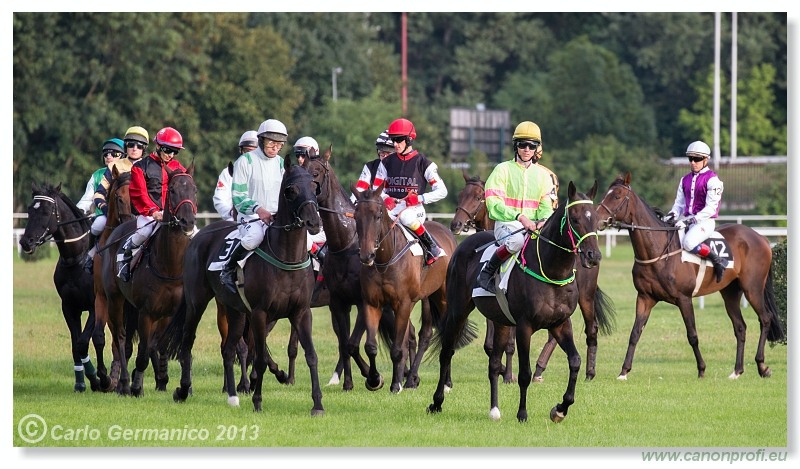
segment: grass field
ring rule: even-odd
[[[695,308],[700,345],[707,367],[705,379],[698,379],[695,362],[677,307],[658,304],[640,341],[628,382],[617,381],[633,320],[635,295],[630,274],[633,258],[629,245],[620,244],[602,264],[599,285],[616,302],[617,328],[611,336],[600,336],[596,379],[586,383],[582,366],[574,404],[564,422],[554,425],[547,416],[566,388],[567,368],[564,353],[557,349],[545,374],[545,382],[529,386],[529,421],[522,425],[515,419],[519,393],[518,385],[501,385],[501,421],[489,420],[489,389],[486,377],[487,360],[482,348],[484,319],[476,310],[470,318],[481,326],[481,338],[455,354],[453,365],[454,390],[446,397],[441,415],[426,414],[438,377],[438,358],[431,359],[421,366],[421,388],[391,395],[387,386],[377,392],[368,392],[359,376],[354,391],[345,394],[339,386],[323,386],[324,418],[311,418],[310,378],[301,350],[295,386],[280,386],[271,375],[265,380],[263,413],[254,413],[249,396],[241,396],[241,408],[229,408],[222,390],[221,363],[213,302],[204,315],[194,351],[193,395],[183,404],[174,403],[171,395],[179,379],[179,364],[171,360],[168,393],[155,392],[152,368],[146,371],[144,398],[122,398],[112,393],[72,393],[73,376],[68,335],[52,280],[55,257],[32,263],[13,258],[13,422],[13,445],[57,447],[161,447],[420,448],[553,448],[594,449],[694,447],[783,448],[788,447],[789,408],[787,346],[766,347],[766,359],[773,372],[771,379],[759,378],[754,361],[758,324],[751,307],[743,311],[748,325],[745,372],[737,381],[727,379],[733,368],[735,340],[719,294],[706,297],[704,309]],[[320,381],[327,383],[336,361],[336,344],[327,309],[314,309],[314,339],[320,362]],[[18,426],[30,413],[40,416],[49,430],[41,441],[31,444],[21,438]],[[282,320],[268,341],[274,357],[285,368],[288,322]],[[585,337],[579,312],[573,317],[579,351],[585,357]],[[381,351],[379,369],[388,381],[391,375],[389,353]],[[534,334],[532,351],[537,355],[546,338],[546,331]]]

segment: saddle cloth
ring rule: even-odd
[[[414,242],[418,240],[416,236],[410,231],[410,229],[401,224],[399,224],[404,235],[411,245],[410,250],[414,256],[419,256],[423,255],[423,250],[419,242]]]
[[[726,240],[719,232],[715,231],[704,241],[720,258],[728,261],[727,268],[733,268],[734,264],[733,254]],[[682,262],[687,262],[708,266],[712,265],[710,261],[695,254],[682,249],[681,256]],[[685,235],[684,230],[678,230],[681,246]]]
[[[506,293],[508,282],[513,265],[519,254],[515,253],[501,265],[500,270],[499,268],[500,280],[499,287]],[[489,260],[498,248],[497,244],[492,244],[484,250],[480,259],[481,267]],[[477,277],[473,281],[472,297],[489,296],[493,297],[497,295],[477,286]]]
[[[225,238],[226,241],[222,244],[220,249],[215,257],[215,260],[210,263],[208,269],[210,271],[221,271],[225,266],[230,256],[234,249],[235,245],[241,242],[241,236],[239,231],[236,227],[232,229],[234,230],[227,234]],[[255,251],[249,251],[242,260],[238,261],[239,266],[243,268],[249,258]]]

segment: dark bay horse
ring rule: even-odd
[[[699,377],[703,377],[706,367],[699,348],[692,298],[720,291],[732,324],[737,343],[734,370],[728,378],[737,379],[744,371],[743,361],[746,327],[740,307],[743,294],[759,317],[760,333],[755,359],[760,377],[769,377],[772,371],[765,365],[764,348],[766,341],[782,341],[785,337],[777,311],[773,289],[772,268],[772,251],[768,240],[749,227],[739,224],[726,224],[716,228],[727,242],[734,266],[725,269],[721,282],[716,283],[711,267],[681,261],[682,248],[675,227],[662,221],[658,213],[634,192],[631,185],[631,173],[614,180],[599,206],[598,213],[601,219],[598,225],[601,229],[613,227],[629,230],[635,258],[632,274],[637,293],[635,321],[630,336],[627,353],[618,379],[626,379],[631,369],[636,346],[655,304],[662,301],[678,306],[686,328],[688,341],[694,351]],[[704,274],[698,288],[699,274]]]
[[[592,200],[596,194],[597,182],[587,194],[579,193],[570,181],[567,203],[559,207],[548,219],[535,239],[528,238],[509,277],[506,297],[508,308],[507,314],[501,307],[496,297],[471,297],[481,265],[482,247],[494,240],[493,233],[485,231],[474,234],[462,242],[453,255],[448,269],[447,288],[447,313],[438,330],[436,343],[440,348],[440,378],[428,412],[440,413],[450,375],[451,361],[455,350],[475,338],[475,325],[468,320],[470,312],[476,308],[487,318],[495,323],[495,344],[508,340],[510,329],[514,325],[518,350],[520,399],[517,417],[520,422],[527,420],[527,389],[531,382],[530,347],[531,336],[536,330],[547,329],[566,353],[569,366],[569,381],[562,401],[551,410],[550,417],[555,423],[563,420],[574,401],[575,388],[581,360],[574,343],[570,318],[578,303],[580,286],[574,281],[577,260],[586,268],[597,267],[601,259],[595,231],[596,213]],[[499,419],[498,394],[498,378],[502,369],[502,349],[495,348],[489,360],[489,379],[491,391],[490,418]]]
[[[395,337],[390,339],[390,353],[393,365],[391,392],[397,393],[402,390],[401,382],[409,352],[410,314],[416,302],[427,298],[428,302],[421,305],[430,309],[422,314],[423,323],[419,330],[418,348],[407,376],[412,379],[418,375],[418,369],[429,344],[433,328],[446,310],[446,278],[447,268],[457,243],[452,233],[440,223],[429,221],[423,224],[447,254],[431,265],[424,266],[423,256],[415,256],[409,251],[412,243],[408,241],[398,223],[392,220],[381,197],[383,187],[374,190],[370,189],[360,192],[351,184],[350,190],[356,197],[355,219],[359,245],[361,291],[365,308],[364,317],[367,333],[365,351],[369,358],[369,370],[365,386],[370,390],[379,390],[385,382],[376,367],[377,345],[377,333],[383,305],[390,305],[395,315]]]
[[[173,394],[174,401],[186,401],[191,388],[192,350],[200,318],[212,297],[227,308],[228,335],[224,343],[223,360],[229,405],[238,406],[239,401],[234,383],[233,365],[237,345],[248,319],[255,347],[254,369],[255,377],[251,387],[253,405],[256,411],[262,411],[262,389],[266,368],[275,366],[269,355],[266,340],[269,323],[286,317],[297,332],[310,371],[313,403],[311,415],[323,415],[322,395],[318,377],[317,357],[312,338],[312,319],[310,303],[314,282],[310,259],[306,246],[307,233],[318,233],[321,227],[314,185],[308,172],[300,166],[292,165],[289,158],[285,158],[278,208],[258,250],[252,254],[243,269],[244,285],[237,294],[230,292],[219,282],[219,271],[210,271],[209,266],[216,261],[227,236],[233,229],[232,223],[225,229],[220,229],[223,222],[212,223],[201,229],[189,245],[184,260],[184,287],[185,303],[178,311],[166,333],[166,352],[171,356],[177,355],[182,369],[180,385]]]
[[[55,268],[53,280],[60,299],[62,312],[70,333],[71,347],[75,378],[74,391],[83,393],[86,389],[85,377],[89,379],[92,391],[101,390],[102,387],[88,353],[90,339],[94,344],[99,366],[102,362],[103,350],[105,343],[104,330],[95,328],[95,312],[93,282],[91,275],[85,272],[82,266],[90,246],[89,233],[91,222],[61,190],[61,186],[54,187],[47,184],[40,187],[34,183],[32,187],[32,201],[28,208],[28,219],[25,231],[19,242],[23,251],[29,254],[33,253],[37,247],[53,239],[60,254]],[[83,328],[81,324],[83,311],[88,311],[88,316]]]
[[[131,177],[130,172],[119,172],[116,165],[112,165],[112,178],[107,197],[108,210],[107,215],[107,221],[103,231],[98,239],[98,252],[95,256],[93,273],[94,277],[95,305],[95,327],[103,332],[108,321],[107,301],[102,283],[102,256],[110,256],[115,254],[105,249],[106,241],[117,226],[134,218],[130,202],[129,190]],[[105,366],[101,364],[102,357],[98,357],[98,375],[103,391],[110,391],[116,388],[117,382],[110,379]],[[112,376],[119,376],[120,359],[117,355],[118,350],[112,346]],[[130,357],[132,350],[132,341],[127,341],[126,360]]]
[[[596,374],[597,334],[609,334],[614,330],[615,312],[613,301],[598,287],[599,268],[585,268],[579,264],[576,274],[580,294],[578,302],[584,319],[587,349],[585,378],[592,381]],[[459,194],[458,205],[450,227],[454,235],[470,229],[478,231],[487,230],[493,233],[494,221],[489,218],[484,193],[486,183],[476,176],[470,177],[464,172],[465,186]],[[554,337],[548,334],[548,339],[539,355],[533,380],[539,382],[543,381],[542,375],[557,344]],[[515,382],[512,371],[512,358],[515,348],[512,330],[511,339],[505,347],[506,357],[506,366],[503,373],[504,383]],[[487,319],[487,329],[484,347],[487,356],[491,356],[493,348],[493,323]]]
[[[139,396],[143,395],[143,375],[152,356],[156,370],[156,390],[165,391],[168,379],[166,372],[166,356],[159,353],[158,342],[161,334],[181,302],[183,291],[183,263],[184,253],[194,229],[197,209],[197,188],[192,176],[194,169],[193,162],[185,172],[178,170],[168,172],[167,196],[163,214],[163,220],[158,228],[140,249],[140,253],[134,256],[131,267],[140,259],[139,266],[131,272],[131,281],[124,282],[116,276],[118,270],[116,253],[127,238],[137,229],[135,220],[125,222],[113,231],[106,243],[110,252],[103,256],[101,266],[103,287],[107,299],[109,322],[116,354],[120,359],[120,373],[116,390],[119,394]],[[125,302],[135,307],[137,319],[138,350],[133,373],[129,376],[126,354],[127,340],[132,340],[126,333],[126,317],[130,317],[131,312],[125,313]]]

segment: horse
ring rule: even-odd
[[[95,310],[92,278],[83,268],[83,262],[90,247],[89,235],[91,223],[89,219],[61,190],[61,184],[55,187],[47,183],[41,186],[32,183],[32,201],[28,208],[28,221],[24,233],[19,242],[21,248],[25,253],[32,254],[38,247],[51,239],[55,241],[60,256],[54,271],[53,281],[61,301],[62,313],[70,332],[71,348],[75,378],[74,392],[85,392],[86,388],[85,378],[89,379],[92,391],[102,390],[102,385],[97,376],[97,372],[88,355],[89,341],[93,342],[98,359],[98,367],[102,362],[102,356],[105,343],[104,330],[95,328]],[[84,311],[88,312],[87,320],[82,328],[81,319]]]
[[[321,296],[316,302],[312,298],[312,307],[329,306],[333,328],[339,342],[339,359],[329,384],[339,384],[339,376],[343,377],[342,387],[346,392],[353,389],[352,373],[350,360],[352,356],[363,377],[368,377],[369,366],[359,353],[359,343],[366,329],[364,322],[364,308],[360,283],[361,263],[359,257],[358,236],[354,217],[355,207],[341,185],[330,163],[332,147],[328,147],[321,157],[307,158],[303,164],[318,187],[317,196],[321,219],[325,229],[328,247],[328,257],[321,270],[328,293],[326,302]],[[394,325],[393,321],[394,313],[387,305],[382,312],[379,330],[382,337],[387,338],[393,335]],[[350,312],[353,305],[357,308],[356,322],[351,335],[350,324]],[[415,350],[416,344],[412,330],[409,339],[409,347]],[[408,387],[414,387],[418,381],[418,376],[409,378]]]
[[[102,285],[102,256],[107,255],[107,251],[104,247],[108,238],[116,227],[125,222],[134,218],[130,202],[129,188],[131,177],[130,172],[119,172],[114,164],[111,169],[112,173],[111,184],[108,191],[107,198],[108,207],[106,224],[103,231],[99,236],[97,244],[99,249],[94,259],[94,267],[93,271],[95,299],[95,327],[104,332],[108,319],[107,303],[104,289]],[[109,378],[106,368],[102,363],[103,356],[98,356],[98,375],[103,391],[113,390],[117,383]],[[113,358],[111,375],[119,376],[120,359],[117,355],[117,349],[112,347]],[[133,348],[129,346],[126,350],[126,359],[130,357]],[[129,340],[126,345],[133,345]]]
[[[406,237],[401,226],[391,219],[381,196],[384,186],[359,192],[354,183],[349,187],[356,198],[355,212],[356,228],[359,241],[359,257],[362,265],[360,275],[361,291],[365,309],[364,316],[367,333],[365,351],[369,359],[369,368],[365,386],[372,391],[380,389],[385,382],[374,364],[377,353],[376,334],[384,305],[390,305],[395,314],[395,335],[390,340],[390,354],[393,364],[393,372],[390,392],[397,393],[402,391],[401,381],[409,351],[407,341],[410,330],[410,314],[416,302],[427,298],[429,311],[423,311],[417,352],[412,362],[408,377],[418,376],[418,369],[429,344],[433,326],[446,309],[446,275],[451,253],[455,250],[457,243],[452,233],[439,222],[429,221],[423,224],[447,254],[431,265],[424,267],[424,256],[414,256],[410,250],[412,243]]]
[[[576,273],[576,280],[579,286],[579,305],[584,319],[587,351],[585,379],[590,382],[596,375],[597,333],[608,335],[614,330],[615,313],[613,301],[598,287],[599,268],[586,269],[580,265]],[[485,182],[477,176],[471,177],[464,172],[465,185],[458,197],[458,206],[450,226],[452,232],[456,235],[471,229],[478,231],[494,231],[494,220],[490,220],[485,199]],[[533,380],[537,382],[543,382],[542,375],[557,344],[555,338],[548,334],[548,339],[543,347],[536,364]],[[503,373],[504,383],[508,384],[515,381],[512,371],[512,357],[515,351],[515,341],[511,340],[505,345],[506,365]],[[487,356],[491,356],[493,348],[493,339],[494,327],[492,321],[488,320],[484,349]]]
[[[239,406],[239,401],[234,383],[233,364],[237,344],[248,319],[255,346],[254,370],[256,375],[251,390],[255,411],[262,411],[262,389],[264,374],[268,366],[275,373],[266,343],[268,324],[278,319],[288,318],[304,350],[311,377],[313,407],[310,415],[324,415],[321,390],[319,382],[317,356],[312,339],[312,321],[310,301],[314,281],[310,259],[306,246],[307,233],[318,233],[321,227],[314,185],[308,172],[300,166],[292,164],[287,157],[284,161],[284,173],[281,183],[278,208],[259,248],[253,253],[240,273],[245,282],[237,294],[228,291],[219,280],[219,271],[208,270],[211,263],[220,260],[218,256],[233,225],[222,230],[221,222],[212,223],[201,229],[190,243],[184,258],[184,301],[176,313],[166,333],[165,351],[170,356],[177,356],[182,369],[180,383],[173,393],[175,402],[185,402],[191,389],[192,350],[199,321],[208,303],[214,298],[227,309],[228,336],[224,342],[223,361],[229,406]]]
[[[624,177],[620,175],[610,186],[598,209],[600,229],[615,227],[628,230],[633,247],[635,261],[632,271],[633,281],[637,292],[635,321],[630,334],[628,349],[618,379],[625,380],[631,369],[636,346],[655,304],[662,301],[678,306],[686,328],[688,341],[694,352],[699,378],[703,378],[706,366],[699,348],[692,297],[720,292],[732,324],[737,343],[734,369],[729,378],[736,379],[744,372],[743,360],[746,329],[740,305],[743,294],[759,317],[760,333],[755,359],[759,375],[764,378],[771,376],[771,369],[765,365],[764,347],[767,340],[771,342],[782,341],[785,337],[778,314],[774,294],[772,264],[772,251],[768,240],[749,227],[741,224],[727,224],[717,227],[717,231],[723,236],[730,251],[725,254],[716,242],[710,243],[718,253],[732,258],[733,266],[727,267],[720,282],[716,283],[710,263],[699,264],[681,261],[682,250],[676,227],[662,221],[658,212],[633,191],[630,171]]]
[[[518,350],[520,398],[517,419],[521,422],[527,421],[527,392],[532,376],[529,353],[531,336],[536,330],[547,329],[566,353],[569,366],[569,380],[563,400],[551,409],[550,419],[557,423],[563,420],[574,401],[575,388],[581,360],[574,343],[570,318],[578,303],[580,286],[575,281],[576,263],[579,259],[584,268],[596,268],[601,259],[595,231],[596,213],[593,202],[597,187],[597,181],[588,193],[584,194],[577,191],[574,184],[569,182],[567,204],[559,207],[547,220],[536,237],[527,239],[510,274],[507,293],[501,297],[472,297],[472,293],[481,264],[482,249],[494,241],[493,233],[485,231],[474,234],[461,242],[452,257],[447,274],[447,312],[438,330],[435,346],[439,351],[440,368],[439,381],[428,409],[430,413],[441,413],[446,387],[449,383],[452,358],[455,350],[467,344],[476,336],[474,323],[468,320],[470,312],[476,308],[487,318],[495,323],[495,343],[500,343],[509,338],[510,327],[514,326]],[[496,348],[489,360],[489,378],[491,393],[490,419],[500,419],[497,382],[502,368],[502,349]],[[507,310],[500,305],[502,298],[507,305]]]
[[[127,221],[113,230],[106,243],[111,254],[103,256],[101,266],[103,288],[107,299],[109,322],[116,354],[120,359],[120,372],[116,388],[119,395],[143,396],[143,375],[152,357],[156,373],[156,390],[165,391],[168,379],[166,372],[166,356],[157,350],[160,336],[181,302],[184,284],[183,273],[183,256],[194,230],[197,210],[197,188],[193,178],[194,166],[193,162],[186,170],[168,170],[168,184],[166,201],[163,208],[163,220],[158,228],[140,249],[131,262],[132,270],[138,259],[140,266],[132,271],[130,282],[125,282],[118,278],[117,253],[124,242],[137,228],[135,220]],[[134,371],[129,375],[126,354],[126,342],[125,323],[130,314],[123,311],[126,302],[134,307],[138,318],[136,332],[139,339]]]

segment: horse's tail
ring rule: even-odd
[[[382,312],[378,327],[378,334],[381,340],[379,341],[382,349],[388,352],[393,344],[395,332],[395,313],[391,306],[385,304],[382,308]]]
[[[594,307],[595,317],[597,321],[601,335],[609,335],[613,333],[616,327],[616,315],[615,304],[611,298],[597,286],[594,297]]]
[[[185,295],[182,295],[181,300],[176,310],[172,316],[169,324],[165,330],[163,336],[163,344],[162,349],[170,359],[177,359],[180,352],[186,320],[187,305]]]
[[[773,275],[773,270],[770,266],[764,292],[764,300],[765,306],[770,317],[770,327],[767,334],[767,339],[772,343],[786,343],[786,337],[778,311],[774,294]]]

